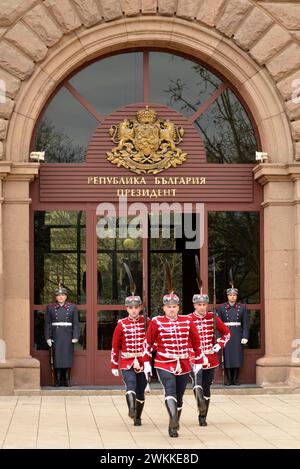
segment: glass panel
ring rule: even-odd
[[[37,350],[49,350],[49,348],[45,340],[44,335],[44,327],[45,315],[45,311],[35,310],[34,311],[34,349]]]
[[[161,314],[164,314],[162,308],[162,296],[167,293],[167,285],[165,277],[165,259],[167,259],[169,263],[171,271],[174,291],[182,300],[182,271],[183,267],[182,258],[182,253],[175,253],[153,252],[150,255],[150,270],[151,274],[150,279],[151,296],[150,309],[151,317]]]
[[[222,82],[218,77],[205,68],[198,64],[182,57],[167,53],[159,52],[152,52],[149,54],[150,74],[150,101],[164,104],[177,110],[186,117],[188,117],[195,113],[201,104],[205,102],[210,95],[219,87]]]
[[[255,152],[257,148],[256,136],[249,117],[241,103],[232,91],[227,88],[222,94],[212,105],[199,119],[195,121],[195,125],[204,141],[206,149],[207,159],[209,163],[255,163]]]
[[[96,62],[88,66],[74,76],[70,82],[91,105],[98,110],[99,113],[105,116],[110,114],[113,110],[131,103],[143,101],[143,53],[134,52],[121,54],[109,57]]]
[[[174,215],[174,213],[170,213],[169,217],[163,218],[161,214],[150,214],[149,220],[150,230],[150,248],[153,252],[153,250],[176,250],[176,237],[179,237],[182,232],[182,218],[181,214]]]
[[[252,349],[257,349],[261,348],[261,323],[260,319],[261,315],[259,310],[248,310],[249,320],[249,340],[247,344],[247,348]]]
[[[34,217],[35,275],[35,287],[34,298],[35,304],[46,304],[54,301],[54,291],[60,280],[68,290],[68,300],[77,304],[85,303],[85,283],[84,279],[86,262],[85,247],[85,212],[65,211],[53,211],[49,212],[41,211],[36,211]]]
[[[229,286],[229,274],[230,268],[232,269],[234,284],[239,290],[238,300],[244,303],[260,304],[260,231],[259,212],[209,212],[208,217],[208,253],[210,261],[209,264],[209,285],[210,297],[213,298],[213,276],[211,259],[215,256],[216,262],[216,293],[217,303],[221,303],[227,301],[226,290]]]
[[[45,151],[45,163],[80,163],[85,161],[86,149],[91,136],[98,124],[96,120],[70,93],[66,88],[61,88],[51,101],[42,117],[35,133],[35,138],[32,151]]]
[[[34,346],[35,350],[50,350],[44,338],[44,331],[45,311],[34,310]],[[80,334],[79,341],[74,346],[74,350],[81,350],[86,349],[86,311],[82,310],[78,311],[79,315],[80,329]]]
[[[192,311],[192,296],[197,290],[195,267],[195,254],[199,255],[199,236],[195,239],[195,234],[200,231],[200,220],[199,215],[188,213],[184,214],[185,215],[170,213],[170,222],[168,217],[156,216],[150,216],[150,227],[149,244],[150,248],[149,257],[149,273],[148,286],[150,294],[150,315],[154,316],[159,314],[163,314],[162,307],[162,296],[167,293],[167,284],[165,276],[165,259],[169,262],[172,274],[173,288],[180,298],[180,306],[181,314],[186,314]],[[155,229],[155,236],[161,236],[158,238],[151,238]],[[166,238],[161,237],[165,234]]]
[[[127,311],[97,311],[97,328],[98,346],[98,350],[110,350],[112,346],[112,339],[113,333],[119,319],[127,317]]]
[[[80,333],[79,339],[78,343],[75,344],[74,348],[75,352],[77,350],[85,350],[86,348],[87,332],[86,327],[87,329],[86,318],[86,311],[84,310],[80,310],[79,312],[78,310],[79,315]]]
[[[123,225],[120,218],[109,219],[114,223],[116,227],[115,231],[110,233],[111,237],[104,237],[103,230],[100,230],[100,225],[104,219],[99,217],[97,225],[97,258],[98,280],[98,303],[103,304],[124,304],[125,298],[130,294],[129,283],[123,264],[124,262],[128,264],[136,285],[136,294],[142,296],[143,291],[142,268],[142,238],[123,237],[123,233],[120,231]],[[128,219],[128,225],[126,223],[126,229],[132,221]]]

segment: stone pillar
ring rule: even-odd
[[[4,287],[3,282],[4,278],[3,265],[3,218],[2,214],[3,208],[2,208],[4,200],[3,193],[3,180],[7,175],[10,171],[11,167],[11,164],[3,162],[0,162],[0,340],[3,340],[3,332],[4,310]]]
[[[30,355],[30,257],[29,234],[30,230],[29,207],[31,201],[29,197],[29,184],[38,172],[38,164],[26,163],[11,164],[11,170],[3,182],[3,192],[2,217],[3,221],[2,230],[4,250],[3,263],[4,278],[3,283],[4,296],[3,303],[4,308],[3,329],[3,336],[6,346],[6,369],[13,371],[13,389],[35,389],[39,388],[40,377],[38,360],[33,359]]]
[[[300,198],[295,190],[295,181],[300,175],[300,164],[289,165],[275,164],[261,164],[254,168],[255,179],[264,186],[264,255],[265,319],[265,356],[257,360],[257,383],[265,386],[283,384],[295,387],[300,386],[300,374],[299,380],[290,378],[298,374],[299,366],[292,362],[293,342],[299,332],[296,327],[297,309],[296,294],[299,298],[299,255],[298,251],[300,246],[299,227],[297,220],[297,214]]]
[[[293,387],[300,387],[300,315],[300,169],[299,173],[295,173],[291,176],[294,182],[294,187],[295,207],[294,205],[295,215],[294,235],[295,243],[295,257],[294,255],[295,262],[294,281],[295,303],[294,336],[292,358],[291,363],[292,365],[289,370],[288,379],[289,385]]]
[[[3,181],[11,170],[11,164],[0,161],[0,394],[12,394],[13,390],[13,372],[11,368],[7,365],[6,360],[6,350],[4,336],[4,289],[4,267],[3,263],[4,259],[3,230],[3,204],[4,200],[3,193]]]

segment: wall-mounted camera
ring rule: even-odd
[[[267,162],[268,160],[268,153],[266,152],[260,152],[256,151],[256,155],[255,157],[256,161],[259,161],[261,163]]]
[[[31,161],[40,162],[45,160],[45,151],[42,151],[38,152],[31,152],[30,155],[30,159]]]

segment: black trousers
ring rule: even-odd
[[[174,375],[174,374],[165,370],[160,369],[156,368],[158,378],[162,385],[164,389],[165,398],[171,396],[177,400],[177,408],[181,408],[183,404],[183,397],[189,378],[189,374],[178,375]]]
[[[191,373],[190,376],[192,380],[193,386],[198,385],[202,386],[203,392],[204,397],[210,398],[211,394],[211,387],[213,380],[215,372],[215,368],[210,368],[212,369],[203,369],[198,372],[196,376],[196,383],[195,381],[195,377],[194,373]]]
[[[121,370],[122,375],[126,388],[126,392],[128,391],[132,391],[136,393],[136,399],[143,401],[145,400],[144,392],[147,385],[147,381],[144,372],[137,373],[135,372],[133,367],[128,370]]]

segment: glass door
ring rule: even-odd
[[[44,338],[44,325],[45,313],[47,304],[55,302],[54,292],[60,281],[68,289],[68,301],[75,303],[79,309],[80,335],[78,343],[74,346],[76,358],[72,372],[72,383],[84,383],[89,380],[87,364],[88,345],[87,340],[87,317],[88,303],[86,287],[86,268],[87,262],[86,239],[86,213],[81,210],[38,210],[33,213],[33,232],[34,256],[32,260],[32,302],[31,309],[32,313],[31,330],[31,354],[41,362],[41,385],[52,385],[49,349]]]
[[[129,266],[136,285],[136,293],[145,299],[143,284],[143,260],[148,253],[144,253],[145,244],[142,237],[134,237],[129,235],[131,219],[125,219],[117,216],[109,219],[95,215],[95,247],[96,255],[93,263],[95,299],[94,311],[95,315],[95,358],[94,381],[96,385],[120,384],[122,380],[111,376],[110,355],[113,333],[119,319],[128,316],[124,304],[126,296],[130,295],[129,281],[125,272],[124,263]]]
[[[195,267],[195,254],[200,258],[200,247],[199,243],[196,239],[193,248],[187,249],[187,240],[186,233],[192,231],[186,229],[188,224],[195,225],[197,214],[170,214],[170,217],[160,217],[155,223],[150,219],[149,242],[148,240],[149,258],[148,280],[149,296],[149,306],[151,313],[151,317],[162,314],[162,296],[167,293],[167,287],[165,269],[166,260],[170,267],[174,292],[178,295],[181,301],[180,306],[180,314],[188,314],[193,311],[192,306],[192,296],[197,291],[197,287]],[[151,233],[157,235],[152,238]]]

